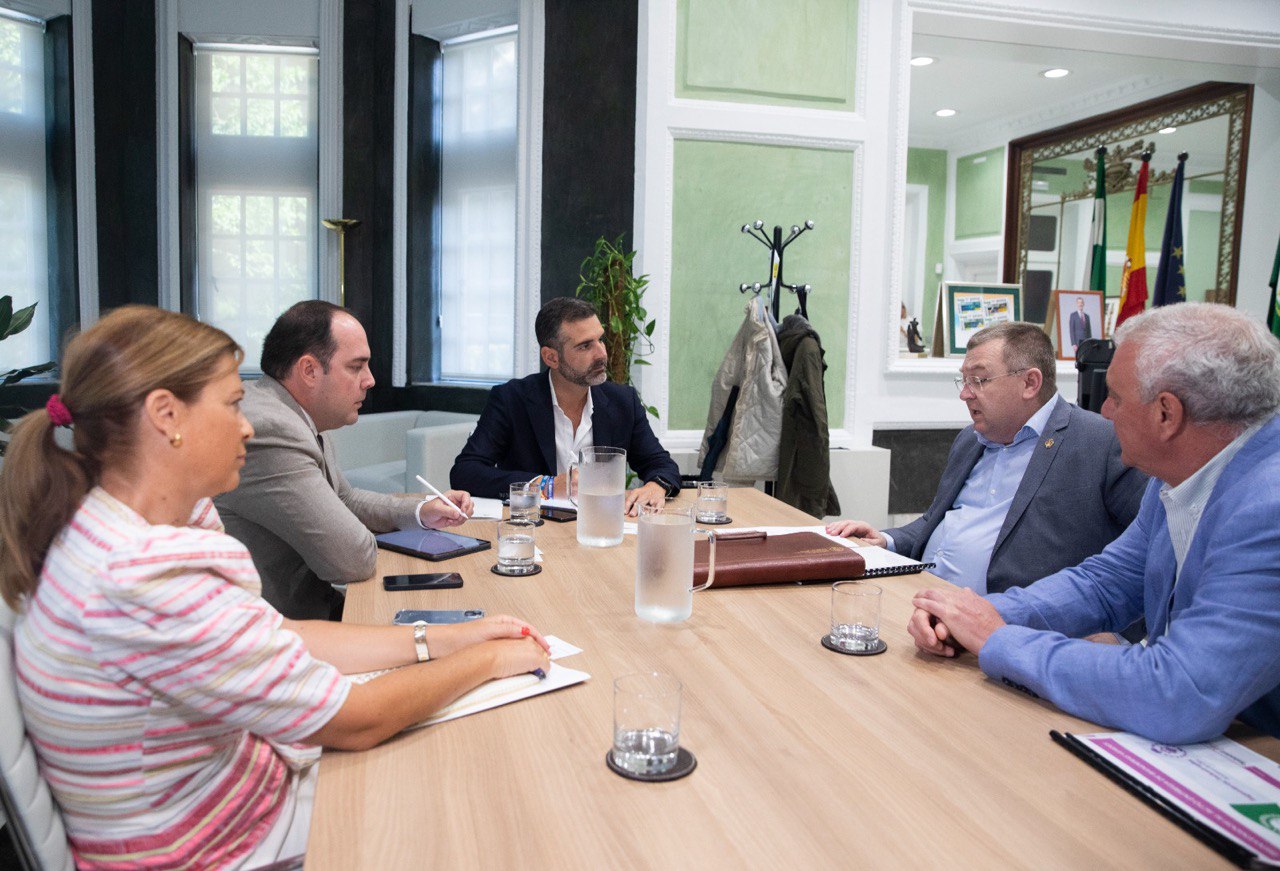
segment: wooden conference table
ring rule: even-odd
[[[563,664],[592,674],[584,684],[409,733],[365,753],[324,753],[306,863],[309,869],[476,868],[543,869],[768,867],[1155,868],[1226,867],[1225,860],[1051,741],[1048,731],[1105,731],[984,677],[972,655],[948,662],[917,654],[905,629],[914,590],[946,583],[928,574],[882,579],[884,654],[872,657],[837,656],[818,644],[828,627],[830,585],[709,590],[695,595],[692,618],[672,627],[649,624],[633,615],[636,536],[609,550],[579,548],[573,523],[547,523],[538,529],[544,572],[518,580],[491,575],[492,550],[438,564],[381,551],[378,574],[455,568],[465,577],[463,589],[387,594],[377,580],[349,587],[345,620],[386,624],[398,608],[484,608],[489,614],[512,613],[584,649]],[[685,684],[681,742],[696,754],[699,766],[688,778],[668,783],[637,783],[617,777],[603,762],[612,739],[613,679],[645,669],[671,672]],[[812,525],[815,520],[753,489],[733,489],[728,504],[736,525]],[[1254,749],[1280,760],[1280,741],[1231,733]],[[493,540],[494,521],[473,521],[459,531]]]

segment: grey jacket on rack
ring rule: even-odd
[[[757,296],[747,305],[745,318],[721,364],[713,382],[707,425],[699,452],[700,467],[707,454],[710,437],[723,416],[732,387],[741,387],[729,433],[728,441],[717,468],[724,480],[735,483],[753,483],[759,480],[772,480],[777,476],[783,394],[786,388],[787,376],[772,323],[762,300]]]

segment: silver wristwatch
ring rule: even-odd
[[[428,625],[425,621],[417,621],[412,624],[413,628],[413,638],[418,662],[425,662],[429,660],[430,656],[427,644],[426,633]]]

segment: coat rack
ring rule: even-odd
[[[766,286],[770,291],[771,309],[775,323],[780,317],[780,291],[784,289],[797,295],[799,306],[799,313],[807,319],[807,296],[812,289],[810,285],[794,285],[783,283],[783,258],[786,247],[798,237],[815,226],[813,220],[805,220],[803,227],[793,224],[786,239],[782,239],[782,227],[777,225],[773,226],[772,239],[763,232],[764,222],[757,219],[753,224],[743,224],[740,232],[750,235],[770,250],[770,276],[767,283],[740,284],[739,290],[743,293],[750,291],[759,294]]]

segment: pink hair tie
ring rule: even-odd
[[[45,407],[52,423],[56,426],[70,426],[72,423],[72,414],[56,392],[48,398]]]

